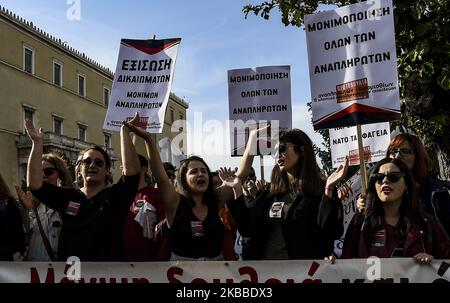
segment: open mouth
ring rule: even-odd
[[[198,179],[196,183],[199,185],[201,185],[206,184],[206,180],[204,179]]]
[[[384,194],[389,194],[393,191],[391,187],[387,186],[383,186],[381,190]]]
[[[87,176],[92,176],[97,174],[97,171],[95,171],[91,170],[87,172]]]

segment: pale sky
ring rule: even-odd
[[[270,65],[291,65],[291,89],[293,113],[293,127],[303,129],[317,145],[321,142],[321,137],[313,131],[310,114],[305,107],[310,98],[310,92],[305,32],[302,28],[286,27],[282,24],[278,13],[273,12],[269,21],[253,15],[245,19],[241,8],[248,3],[258,3],[258,1],[242,0],[225,1],[203,0],[180,1],[152,0],[107,1],[103,0],[80,0],[80,20],[70,21],[67,17],[67,12],[76,0],[0,0],[0,4],[54,36],[66,42],[72,47],[84,53],[92,59],[114,71],[121,38],[146,39],[156,34],[156,38],[182,38],[174,73],[172,92],[190,103],[187,115],[188,122],[195,128],[203,130],[203,142],[199,136],[188,135],[188,152],[203,156],[213,170],[221,166],[237,167],[240,158],[230,158],[224,148],[221,154],[213,156],[200,153],[198,148],[211,146],[211,139],[226,141],[225,132],[209,127],[205,122],[212,120],[219,120],[223,126],[228,118],[228,99],[227,70]],[[194,124],[195,113],[202,113],[203,126]],[[259,160],[255,158],[254,166],[259,176]],[[264,162],[273,164],[273,159],[267,156]],[[265,176],[270,177],[270,167],[266,167]]]

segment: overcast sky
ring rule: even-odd
[[[293,126],[306,131],[317,145],[321,142],[321,137],[313,131],[306,105],[310,98],[308,68],[305,33],[302,28],[286,27],[281,23],[279,14],[274,12],[269,21],[253,15],[245,19],[241,8],[248,3],[258,3],[258,1],[242,0],[227,1],[199,0],[184,1],[148,0],[109,1],[103,0],[80,0],[80,20],[71,21],[67,17],[67,12],[76,0],[0,0],[0,4],[42,29],[92,58],[99,63],[115,71],[120,41],[123,38],[145,39],[154,35],[158,38],[182,38],[175,69],[172,92],[189,102],[188,121],[194,128],[204,127],[207,120],[217,120],[224,124],[228,117],[228,103],[227,70],[232,69],[271,65],[291,65],[291,88],[293,111]],[[222,154],[214,156],[202,154],[199,147],[211,144],[211,137],[225,140],[225,129],[211,132],[205,129],[203,142],[199,136],[190,135],[188,139],[188,152],[203,156],[212,169],[225,165],[236,167],[240,158],[230,158],[224,149]],[[194,125],[194,113],[201,113],[204,125]],[[274,159],[266,158],[265,162],[272,164]],[[270,167],[266,167],[266,176],[269,177]],[[259,166],[259,161],[255,161],[254,167]]]

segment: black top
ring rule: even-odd
[[[6,199],[0,198],[0,261],[13,261],[13,254],[17,252],[24,253],[25,251],[25,237],[20,212],[15,203],[14,199]]]
[[[332,254],[334,247],[334,241],[342,235],[343,231],[343,216],[342,203],[336,198],[330,199],[325,194],[320,194],[315,196],[307,196],[299,195],[290,207],[287,215],[282,217],[281,222],[282,233],[287,247],[289,259],[321,259]],[[269,217],[269,209],[273,203],[274,199],[268,197],[269,192],[267,189],[257,196],[252,207],[248,208],[242,196],[236,200],[231,200],[226,203],[235,221],[238,229],[242,236],[250,238],[246,251],[246,259],[251,260],[257,260],[261,259],[263,250],[266,245],[271,228]]]
[[[189,205],[186,197],[180,194],[180,202],[177,209],[175,218],[170,229],[171,250],[174,254],[185,257],[194,258],[198,258],[205,257],[212,258],[221,254],[223,245],[224,233],[224,226],[219,216],[218,209],[209,205],[207,217],[202,222],[197,218]]]
[[[77,256],[83,261],[125,261],[123,238],[123,224],[129,208],[136,194],[139,180],[139,175],[133,176],[123,176],[115,185],[105,188],[93,197],[89,199],[79,190],[71,188],[63,188],[44,183],[40,189],[32,192],[35,197],[51,208],[60,212],[63,219],[58,251],[58,259],[64,261],[71,256]]]

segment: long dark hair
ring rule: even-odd
[[[291,129],[280,134],[280,143],[290,143],[294,145],[294,151],[300,155],[299,159],[295,166],[293,174],[295,181],[294,183],[289,182],[287,172],[282,172],[276,164],[272,171],[269,197],[284,194],[289,191],[296,191],[301,190],[304,195],[318,195],[323,191],[324,181],[319,167],[317,164],[312,142],[308,136],[302,131],[298,129]]]
[[[398,167],[403,174],[404,182],[405,180],[406,190],[403,196],[400,207],[400,220],[408,225],[412,222],[425,230],[425,223],[420,204],[414,178],[408,167],[400,159],[390,158],[384,158],[375,165],[373,169],[373,173],[378,173],[381,166],[388,163],[391,163]],[[366,245],[369,246],[375,232],[384,223],[384,214],[383,203],[379,198],[375,186],[376,181],[372,176],[369,180],[367,197],[366,200],[366,207],[364,215],[364,228],[366,241]]]
[[[209,178],[207,191],[203,194],[203,203],[209,207],[218,208],[218,199],[216,194],[214,190],[212,173],[209,167],[203,159],[197,156],[191,156],[180,163],[180,165],[178,173],[179,187],[183,195],[187,197],[191,207],[193,207],[195,203],[193,201],[190,196],[191,195],[191,191],[187,183],[186,175],[188,170],[189,163],[194,161],[198,161],[204,164],[206,168]]]

